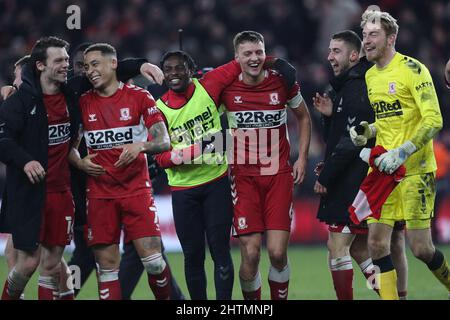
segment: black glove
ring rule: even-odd
[[[157,176],[163,172],[163,170],[157,163],[153,155],[148,155],[147,158],[147,162],[149,173],[150,179],[153,181]]]
[[[281,58],[277,58],[272,67],[275,70],[280,74],[281,74],[285,81],[287,88],[290,89],[292,88],[296,81],[296,69],[290,63],[285,60]]]

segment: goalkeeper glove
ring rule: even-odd
[[[381,155],[375,159],[374,164],[377,166],[378,170],[386,173],[391,174],[395,172],[408,158],[412,154],[417,150],[416,146],[410,141],[407,141],[399,147],[391,150]]]
[[[367,140],[368,140],[375,137],[376,135],[376,129],[374,125],[375,124],[370,124],[366,121],[362,121],[359,125],[351,127],[349,132],[350,136],[351,139],[354,145],[359,146],[363,146],[367,144]]]

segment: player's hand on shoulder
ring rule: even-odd
[[[325,116],[330,117],[332,114],[332,102],[328,95],[325,92],[322,96],[317,91],[315,97],[313,97],[313,104],[317,111],[318,111]]]
[[[140,68],[140,71],[143,76],[149,80],[158,84],[161,85],[163,84],[164,76],[162,70],[157,66],[147,62],[147,63],[142,64]]]
[[[90,154],[80,160],[79,165],[78,164],[79,169],[85,172],[89,175],[96,177],[101,175],[105,173],[107,171],[100,165],[96,164],[91,160],[97,156],[96,152],[94,154]]]
[[[323,195],[327,194],[327,188],[321,184],[319,183],[321,182],[316,181],[314,187],[314,191],[316,194]]]
[[[293,172],[294,184],[301,184],[303,181],[305,176],[306,170],[306,166],[307,162],[306,159],[299,157],[293,166]]]
[[[0,90],[2,99],[5,100],[14,93],[16,92],[16,88],[15,87],[10,85],[2,86]]]
[[[32,184],[35,184],[40,182],[44,180],[46,173],[44,169],[40,163],[38,161],[32,160],[25,164],[24,168],[23,169],[29,180]]]
[[[119,167],[127,166],[128,165],[136,159],[140,153],[144,151],[143,143],[142,142],[138,142],[136,143],[126,144],[119,146],[113,147],[116,149],[122,149],[122,153],[120,155],[118,160],[114,165],[114,166]]]

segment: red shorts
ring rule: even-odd
[[[261,233],[267,230],[281,230],[290,231],[293,209],[292,194],[293,196],[293,174],[290,172],[267,176],[255,176],[231,175],[230,179],[232,198],[234,207],[233,228],[233,236],[237,236],[252,233]]]
[[[40,243],[46,246],[65,246],[71,243],[73,235],[73,228],[75,208],[71,191],[67,190],[62,192],[48,192],[46,195],[46,199],[42,217],[40,236]]]
[[[348,234],[368,234],[368,227],[366,221],[362,221],[359,225],[351,224],[341,224],[337,223],[333,224],[329,224],[328,227],[329,232]],[[403,221],[396,221],[394,225],[394,231],[403,231],[405,227],[405,222]]]
[[[366,223],[364,222],[363,222],[358,225],[350,224],[339,224],[337,223],[333,224],[329,224],[328,227],[329,232],[347,234],[368,234],[368,228]]]
[[[156,208],[154,204],[153,197],[149,194],[142,194],[142,195],[113,199],[98,199],[92,198],[87,200],[87,227],[85,231],[85,236],[89,246],[100,244],[119,244],[122,226],[124,227],[125,244],[133,240],[145,237],[161,236]]]

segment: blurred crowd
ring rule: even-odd
[[[288,59],[296,68],[303,95],[309,106],[313,121],[314,130],[310,152],[309,171],[301,191],[312,195],[312,186],[315,180],[313,170],[315,163],[321,160],[324,151],[320,133],[320,116],[312,107],[312,94],[324,91],[332,74],[327,59],[329,39],[333,33],[346,29],[352,29],[361,35],[359,24],[362,12],[371,4],[377,5],[384,11],[388,11],[399,20],[400,29],[396,47],[398,51],[419,59],[428,66],[434,79],[444,118],[444,129],[440,135],[440,139],[448,149],[450,145],[449,105],[450,91],[444,87],[443,70],[446,62],[450,57],[450,2],[443,0],[413,0],[409,1],[393,0],[370,1],[362,0],[190,0],[100,0],[94,1],[80,0],[0,0],[0,85],[11,84],[13,64],[18,58],[28,53],[37,39],[44,35],[56,35],[70,42],[73,48],[85,41],[110,43],[118,50],[120,58],[133,56],[146,57],[150,62],[158,64],[163,52],[179,48],[179,29],[183,29],[183,49],[191,54],[199,67],[215,67],[233,58],[232,40],[235,33],[247,29],[259,31],[264,35],[268,54]],[[69,30],[65,22],[71,13],[66,13],[67,7],[75,4],[81,8],[81,30]],[[290,127],[291,146],[296,144],[295,127]]]

